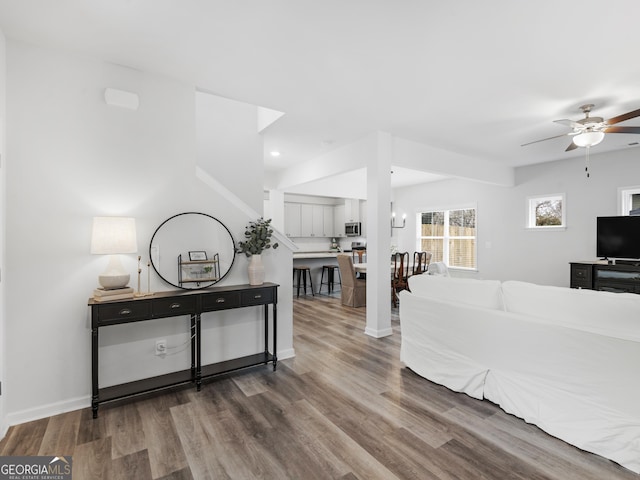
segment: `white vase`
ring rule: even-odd
[[[248,268],[249,284],[252,285],[262,285],[264,282],[264,266],[262,262],[262,258],[260,254],[251,255],[249,264]]]

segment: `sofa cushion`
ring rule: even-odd
[[[506,311],[530,315],[556,324],[623,339],[640,341],[640,295],[628,293],[615,293],[599,291],[573,289],[565,287],[545,286],[516,281],[507,281],[502,284],[504,303]]]
[[[450,276],[448,269],[448,268],[444,262],[435,262],[430,264],[428,269],[427,272],[428,275],[441,276]]]
[[[409,288],[412,293],[423,298],[463,303],[468,305],[486,308],[504,310],[500,281],[494,280],[483,280],[427,275],[422,274],[409,277]]]

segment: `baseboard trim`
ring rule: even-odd
[[[7,431],[10,426],[16,425],[76,410],[90,407],[91,403],[91,396],[85,396],[23,410],[7,414],[5,421],[0,427],[0,439],[6,435]],[[292,348],[278,351],[278,360],[282,360],[295,357],[295,350]]]
[[[375,330],[368,327],[366,327],[364,333],[375,338],[380,338],[392,335],[393,333],[392,328],[390,327],[385,329],[379,330]]]
[[[0,424],[0,440],[4,439],[8,431],[9,427],[8,423],[4,421]]]
[[[291,349],[289,349],[278,351],[278,360],[282,360],[295,357],[295,351],[292,347]]]
[[[44,405],[7,414],[6,420],[8,425],[12,426],[52,416],[88,407],[91,405],[91,398],[88,394],[87,396],[79,397],[59,402]]]

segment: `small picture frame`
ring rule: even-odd
[[[189,260],[192,261],[206,261],[207,259],[207,255],[205,251],[189,251]]]

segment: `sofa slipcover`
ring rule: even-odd
[[[401,360],[419,375],[475,398],[491,400],[505,410],[580,448],[613,460],[640,474],[640,388],[636,379],[640,356],[640,296],[549,287],[519,282],[504,282],[422,276],[409,279],[410,292],[402,292],[400,298]]]

